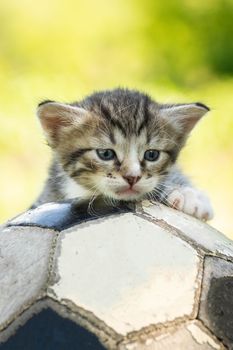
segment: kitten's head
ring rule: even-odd
[[[49,101],[40,104],[38,108],[38,115],[50,145],[54,150],[57,158],[64,170],[70,177],[87,190],[89,195],[99,195],[121,200],[136,200],[152,193],[161,179],[167,174],[174,163],[190,131],[198,121],[209,109],[204,105],[200,103],[169,105],[158,104],[146,95],[135,91],[120,89],[106,91],[93,94],[79,103],[65,104]]]

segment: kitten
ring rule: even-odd
[[[167,105],[155,102],[147,95],[136,91],[124,89],[116,89],[109,91],[97,92],[78,102],[66,104],[49,101],[42,102],[38,107],[38,116],[50,147],[53,149],[53,159],[48,178],[43,191],[34,205],[34,207],[46,202],[59,201],[80,197],[87,201],[99,197],[123,201],[137,201],[143,199],[154,199],[203,220],[212,219],[212,209],[208,199],[203,193],[193,187],[190,182],[180,171],[175,164],[180,151],[184,145],[189,133],[202,116],[208,112],[209,108],[200,103]]]

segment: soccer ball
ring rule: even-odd
[[[84,350],[116,349],[121,350],[160,350],[233,349],[233,242],[208,225],[189,216],[165,206],[147,201],[137,204],[122,204],[116,207],[99,203],[86,207],[76,202],[48,203],[20,215],[1,227],[0,238],[0,349],[7,350],[73,350],[77,349]]]

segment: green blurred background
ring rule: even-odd
[[[233,204],[233,112],[232,103],[233,81],[233,0],[143,0],[87,0],[83,1],[61,0],[41,0],[37,2],[29,0],[1,0],[0,7],[0,114],[1,122],[0,145],[1,168],[0,185],[0,218],[1,222],[26,209],[33,201],[41,189],[50,157],[50,152],[44,141],[35,113],[36,104],[44,99],[52,99],[62,101],[74,101],[95,90],[110,88],[118,86],[136,88],[146,91],[161,102],[181,102],[202,101],[213,109],[200,123],[194,131],[181,157],[180,162],[195,184],[209,193],[215,210],[215,219],[211,222],[214,226],[233,238],[232,212]]]

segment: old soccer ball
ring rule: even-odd
[[[98,205],[83,209],[78,203],[54,203],[46,204],[22,214],[1,227],[0,238],[0,350],[73,350],[77,349],[84,350],[116,349],[121,350],[154,350],[233,349],[233,243],[226,237],[206,224],[191,217],[167,207],[146,201],[139,204],[135,207],[123,205],[116,207]]]

